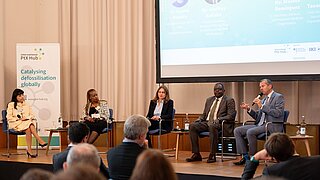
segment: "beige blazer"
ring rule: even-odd
[[[29,128],[30,124],[34,124],[33,121],[35,118],[33,114],[31,106],[29,105],[25,102],[21,103],[17,103],[17,109],[14,108],[14,102],[10,102],[8,105],[7,112],[7,120],[9,125],[9,129],[13,129],[17,131],[22,131],[28,128]],[[29,120],[27,120],[23,121],[19,120],[18,116],[19,114],[22,119],[24,117]]]

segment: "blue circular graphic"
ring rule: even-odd
[[[216,4],[220,2],[222,0],[206,0],[207,3],[212,4]]]
[[[182,7],[187,4],[188,0],[170,0],[172,1],[172,5],[174,5],[176,7]]]

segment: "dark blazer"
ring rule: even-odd
[[[219,123],[222,123],[223,120],[230,121],[235,121],[236,112],[235,107],[235,103],[234,99],[224,95],[221,100],[217,114],[217,118],[219,119]],[[216,98],[217,97],[213,96],[206,99],[205,107],[203,113],[199,116],[198,120],[201,121],[206,121],[207,118],[211,107]],[[233,132],[233,124],[226,124],[225,127],[225,131],[224,131],[227,135],[231,135]]]
[[[129,179],[135,166],[136,160],[139,155],[143,152],[144,148],[133,142],[123,142],[123,143],[116,147],[108,151],[107,156],[110,178],[113,179]]]
[[[252,117],[252,118],[256,120],[256,123],[254,124],[258,124],[261,118],[263,111],[265,114],[266,122],[283,122],[284,118],[284,98],[282,94],[275,92],[273,92],[270,98],[268,103],[263,106],[263,108],[256,111],[252,110],[247,113]],[[271,124],[269,130],[271,133],[276,132],[281,132],[283,127],[281,124]],[[266,96],[262,101],[263,102],[266,100]]]
[[[63,163],[66,162],[67,156],[69,152],[72,147],[73,146],[68,146],[64,151],[53,155],[53,172],[57,172],[58,171],[63,170]],[[109,175],[108,170],[104,163],[103,162],[101,158],[100,171],[106,178],[109,178]]]
[[[286,179],[293,180],[307,180],[320,179],[319,166],[320,168],[320,156],[312,156],[310,157],[293,157],[286,161],[285,161],[268,166],[263,170],[263,175],[267,176],[271,176],[282,177]],[[246,165],[244,171],[242,175],[242,179],[250,179],[253,177],[256,170],[259,164],[251,161],[246,161]]]
[[[165,120],[162,124],[162,128],[168,131],[170,131],[174,128],[172,126],[173,110],[173,104],[174,104],[173,100],[170,99],[168,102],[163,104],[163,108],[162,109],[160,118]],[[148,115],[147,113],[147,118],[149,118],[153,117],[155,108],[156,108],[157,102],[158,101],[151,100],[149,106]]]

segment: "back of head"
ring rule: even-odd
[[[132,115],[125,121],[124,128],[124,135],[127,139],[136,140],[142,135],[146,133],[147,133],[148,128],[151,124],[148,119],[143,116],[139,115]]]
[[[101,161],[97,150],[93,145],[85,143],[81,143],[81,144],[76,145],[71,148],[68,154],[66,164],[67,164],[67,168],[74,166],[78,164],[85,163],[83,164],[89,165],[98,170],[100,166]]]
[[[42,169],[34,168],[27,171],[27,172],[23,174],[23,176],[19,179],[22,180],[49,180],[52,176],[53,178],[53,173]]]
[[[285,161],[292,157],[295,151],[294,145],[292,141],[288,135],[283,133],[273,133],[266,142],[264,146],[264,147],[269,155],[272,157],[273,157],[278,161]]]
[[[68,135],[70,142],[75,143],[81,143],[84,138],[88,135],[90,131],[88,126],[84,123],[80,122],[75,122],[77,123],[72,123],[68,129]]]
[[[78,164],[67,169],[68,170],[62,171],[52,178],[51,180],[67,180],[65,179],[72,180],[77,180],[81,179],[86,180],[103,180],[105,179],[102,174],[98,173],[94,168],[82,163],[83,164]]]
[[[143,152],[138,158],[130,180],[142,180],[146,179],[159,180],[176,180],[177,178],[176,173],[175,173],[171,164],[166,158],[161,151],[157,150],[149,149]]]

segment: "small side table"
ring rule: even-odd
[[[171,133],[176,134],[176,142],[175,155],[175,159],[178,160],[179,147],[180,135],[189,134],[189,131],[171,131]]]
[[[311,156],[310,148],[308,140],[314,138],[313,136],[305,135],[306,136],[298,135],[293,135],[295,136],[290,136],[290,137],[293,141],[293,142],[296,146],[296,142],[300,140],[303,141],[306,147],[308,157],[309,156]]]
[[[46,129],[44,130],[49,131],[48,144],[46,150],[46,155],[48,155],[48,152],[50,145],[52,137],[52,134],[55,133],[59,133],[60,152],[67,147],[68,143],[67,135],[68,129],[69,128],[63,128],[59,129],[55,128],[50,128],[52,129]]]

